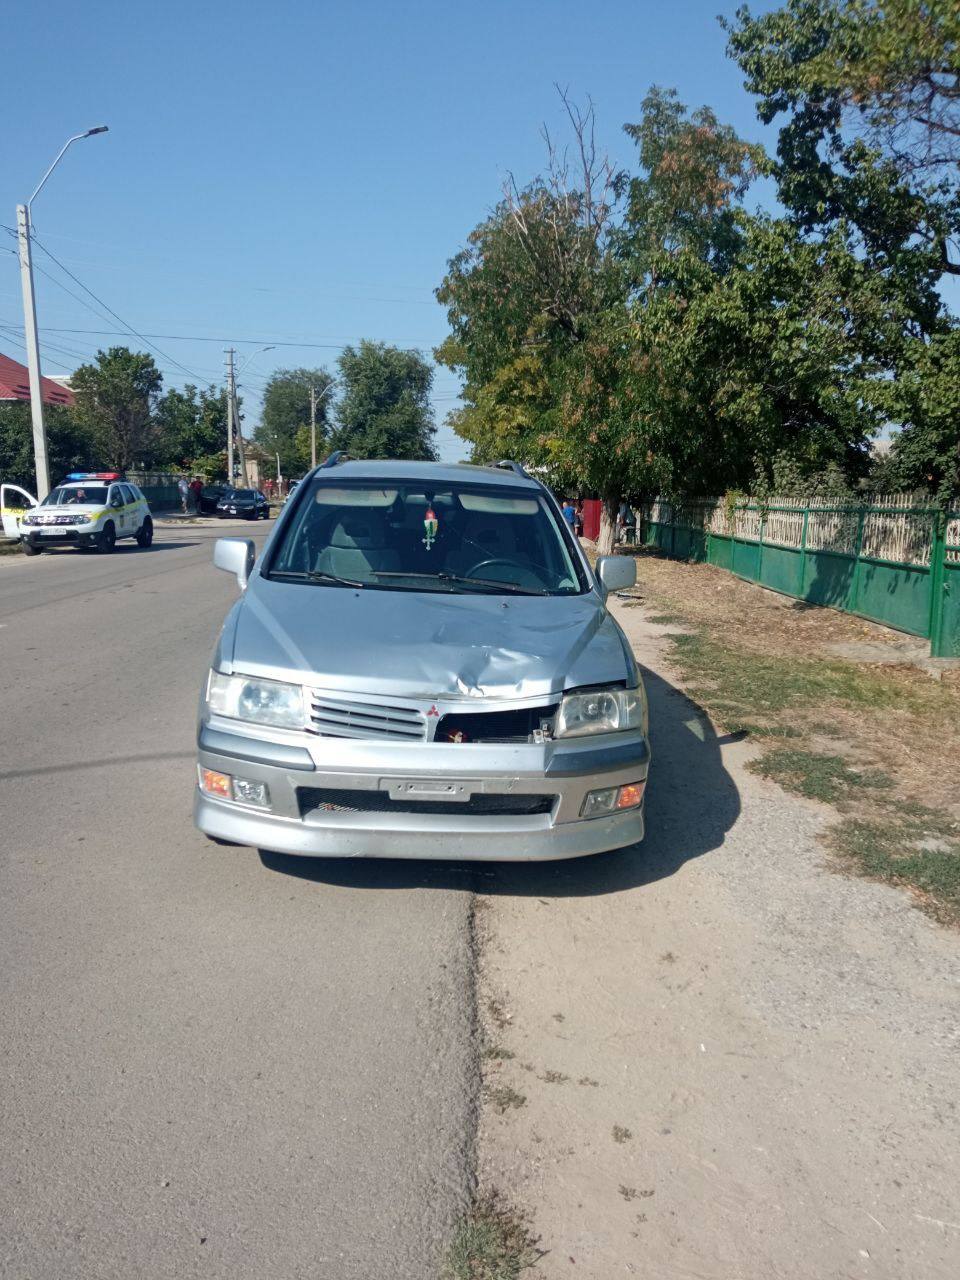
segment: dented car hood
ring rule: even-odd
[[[595,591],[575,596],[511,596],[370,590],[281,582],[254,573],[247,590],[226,619],[214,663],[221,670],[281,679],[336,691],[431,699],[531,698],[583,686],[637,680],[636,663],[621,631]]]

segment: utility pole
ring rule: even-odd
[[[48,453],[43,408],[41,373],[31,247],[32,205],[66,152],[73,143],[94,135],[108,132],[107,126],[100,125],[68,138],[26,203],[17,205],[17,227],[24,315],[25,344],[27,349],[32,423],[35,459],[37,497],[42,501],[50,491]]]
[[[227,381],[227,459],[228,485],[232,487],[234,483],[234,422],[233,418],[235,381],[234,364],[235,349],[229,347],[226,351]]]
[[[30,398],[36,474],[37,497],[41,502],[50,491],[47,443],[43,408],[42,387],[30,234],[31,229],[29,206],[22,204],[17,206],[17,224],[23,300],[25,337],[28,359]]]

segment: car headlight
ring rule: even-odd
[[[207,702],[212,712],[231,718],[254,723],[292,729],[303,729],[306,725],[306,714],[302,687],[296,685],[244,676],[231,676],[211,670],[207,690]]]
[[[79,514],[74,517],[74,523],[79,524],[86,524],[91,523],[92,517],[86,514]]]
[[[32,525],[36,522],[35,520],[35,516],[31,514],[24,514],[20,519],[20,524]]]
[[[644,689],[641,684],[634,688],[608,687],[570,693],[563,696],[555,724],[555,738],[640,729],[647,732],[647,709]]]

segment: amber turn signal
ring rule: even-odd
[[[226,799],[232,799],[231,777],[227,775],[205,768],[201,768],[200,775],[201,789],[208,794]]]
[[[644,782],[621,786],[619,790],[616,803],[617,809],[624,809],[638,806],[642,802],[644,790]]]

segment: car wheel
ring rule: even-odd
[[[116,541],[116,531],[113,522],[108,522],[101,533],[98,545],[98,550],[102,553],[112,553],[115,547]]]
[[[144,521],[136,536],[136,541],[141,548],[147,548],[152,544],[154,533],[152,519],[148,516]]]
[[[26,556],[34,556],[42,554],[42,549],[27,542],[23,542],[23,551]]]

